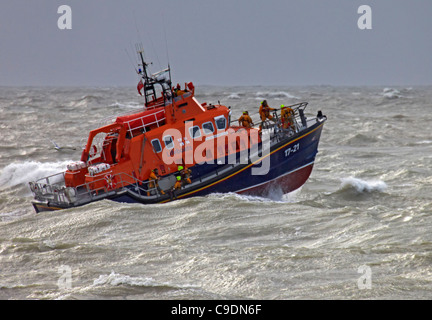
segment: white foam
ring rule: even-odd
[[[263,99],[270,98],[278,100],[291,99],[301,99],[298,97],[290,94],[290,93],[283,91],[267,91],[263,92],[258,92],[255,94],[257,100],[261,100]]]
[[[347,177],[349,178],[345,178],[341,179],[341,188],[344,189],[349,189],[353,188],[355,190],[360,193],[368,192],[372,192],[376,191],[381,192],[385,191],[387,189],[387,185],[384,181],[380,180],[370,180],[368,181],[353,177]]]
[[[284,195],[282,191],[278,186],[273,186],[268,192],[261,196],[256,195],[240,194],[232,192],[224,193],[212,193],[206,197],[220,199],[236,199],[248,202],[258,202],[263,203],[267,202],[272,203],[294,203],[298,201],[299,193],[301,192],[301,188],[298,189]]]
[[[113,271],[108,275],[100,275],[98,279],[94,280],[93,285],[98,286],[107,284],[115,286],[123,285],[138,286],[158,286],[152,278],[144,277],[133,277],[126,275],[118,274]]]
[[[112,104],[108,107],[117,107],[121,109],[134,109],[138,108],[143,107],[143,106],[135,102],[131,102],[125,103],[116,102]]]
[[[231,99],[237,99],[235,100],[241,99],[240,95],[237,93],[233,93],[231,94],[226,98]]]
[[[55,174],[64,171],[66,167],[71,161],[55,162],[50,162],[44,163],[33,161],[18,163],[12,163],[8,165],[0,171],[0,187],[11,187],[37,180],[41,178]]]
[[[403,97],[400,92],[401,91],[391,88],[386,88],[384,89],[383,90],[383,96],[388,99],[395,99]]]
[[[419,141],[414,144],[418,144],[421,145],[424,144],[431,144],[432,142],[432,140],[421,140],[423,141]]]

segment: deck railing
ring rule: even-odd
[[[89,182],[85,183],[76,187],[66,187],[64,177],[64,173],[60,173],[40,179],[34,182],[29,183],[31,191],[35,194],[35,199],[42,201],[48,201],[52,203],[68,205],[74,203],[76,204],[89,202],[97,199],[104,198],[108,195],[115,194],[123,191],[126,186],[134,186],[134,190],[141,196],[160,196],[156,185],[151,187],[148,185],[154,182],[150,181],[142,181],[126,173],[122,172],[117,174],[111,175],[109,184],[107,178],[110,172],[104,172],[93,177],[97,178]],[[95,185],[101,185],[103,186],[94,188]]]
[[[143,133],[148,132],[147,127],[151,126],[155,124],[159,127],[163,125],[165,122],[166,118],[165,114],[165,110],[160,110],[160,111],[147,115],[129,120],[129,121],[124,122],[124,125],[126,125],[128,129],[129,134],[133,139],[134,135],[133,132],[137,130],[139,130],[141,135],[141,133]],[[141,122],[141,125],[137,126],[131,126],[131,123],[136,122]],[[162,118],[158,119],[158,115],[159,115],[162,114]]]
[[[282,123],[280,115],[281,111],[276,109],[273,113],[273,120],[268,120],[262,121],[260,116],[258,113],[253,115],[253,117],[258,116],[258,119],[253,119],[254,127],[261,126],[262,129],[274,129],[279,132],[296,133],[300,131],[308,126],[308,120],[305,115],[304,112],[309,102],[303,102],[295,104],[284,106],[293,109],[294,113],[293,121],[294,123],[294,130],[290,129],[282,129]],[[238,123],[238,119],[231,120],[231,124]]]

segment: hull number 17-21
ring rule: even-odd
[[[285,152],[285,157],[287,157],[291,154],[295,153],[296,152],[300,149],[300,145],[299,143],[295,145],[286,149]]]

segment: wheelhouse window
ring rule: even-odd
[[[189,132],[191,137],[194,139],[201,137],[201,132],[199,126],[194,126],[190,128],[189,127]]]
[[[206,134],[212,134],[215,130],[212,122],[207,122],[202,125],[202,127],[205,135]]]
[[[226,128],[226,118],[223,116],[219,116],[214,118],[216,126],[218,130],[225,130]]]
[[[175,147],[174,146],[173,137],[171,136],[167,136],[163,137],[163,140],[165,145],[167,149],[171,149]]]
[[[152,145],[155,153],[158,153],[162,151],[161,143],[160,143],[159,139],[153,139],[151,142]]]

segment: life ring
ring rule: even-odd
[[[104,176],[105,181],[105,185],[108,190],[115,189],[116,187],[116,183],[114,175],[108,174]]]

